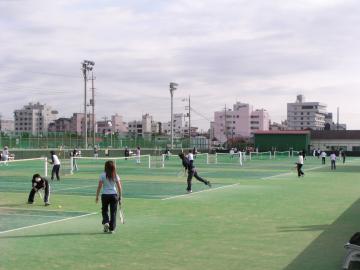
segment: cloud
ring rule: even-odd
[[[30,101],[38,101],[48,103],[65,117],[83,109],[83,80],[79,65],[83,59],[95,60],[97,113],[99,117],[119,113],[127,120],[139,119],[142,113],[150,113],[159,121],[169,120],[170,100],[168,85],[171,80],[179,83],[175,104],[176,110],[185,111],[181,97],[191,95],[195,109],[208,118],[212,118],[214,110],[221,110],[225,103],[229,106],[238,101],[251,103],[254,107],[267,109],[274,120],[280,121],[286,118],[286,103],[294,101],[296,94],[304,93],[308,100],[324,101],[332,110],[338,106],[356,111],[356,98],[349,100],[347,96],[358,97],[359,80],[357,79],[359,34],[356,28],[359,23],[360,4],[356,1],[318,0],[287,1],[283,0],[265,1],[251,1],[219,0],[195,1],[186,0],[168,1],[161,0],[121,1],[108,0],[103,1],[56,1],[32,0],[28,1],[0,1],[0,25],[2,49],[0,53],[0,97],[2,101],[1,112],[4,117],[10,118],[14,109],[18,109]],[[360,121],[350,112],[346,120],[351,128],[360,128]],[[209,127],[208,121],[199,116],[198,124],[204,129]]]

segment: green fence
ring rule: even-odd
[[[7,146],[11,149],[59,149],[60,147],[68,149],[79,148],[85,148],[85,141],[83,137],[72,133],[48,133],[46,134],[40,134],[36,136],[28,134],[14,134],[6,135],[4,134],[0,135],[0,145],[1,149],[5,146]],[[107,135],[103,134],[96,134],[95,145],[101,148],[108,148],[121,149],[126,147],[133,148],[139,146],[142,148],[162,148],[164,149],[170,146],[171,142],[169,136],[150,136],[146,138],[140,137],[136,137],[124,136],[116,134],[111,134]],[[190,148],[194,146],[189,146],[189,140],[185,138],[181,139],[174,139],[174,148]],[[93,142],[93,137],[88,137],[88,148],[92,149],[94,147]],[[208,149],[207,145],[200,146],[195,146],[200,149]]]

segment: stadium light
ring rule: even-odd
[[[92,71],[94,64],[95,66],[95,61],[85,60],[82,63],[82,70],[84,78],[84,114],[85,130],[84,134],[85,140],[85,149],[89,148],[88,147],[87,136],[88,138],[87,131],[87,79],[87,75],[89,71]]]
[[[173,94],[176,89],[177,91],[177,88],[178,84],[173,82],[170,82],[170,87],[171,103],[171,149],[173,149]]]

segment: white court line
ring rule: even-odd
[[[0,234],[4,234],[10,232],[26,229],[36,227],[50,224],[57,223],[70,220],[79,218],[83,217],[98,214],[95,212],[87,214],[86,214],[74,217],[71,217],[54,221],[47,222],[23,227],[10,230],[4,231],[0,231]]]
[[[0,213],[0,216],[22,216],[26,217],[24,216],[29,217],[44,217],[55,218],[59,218],[59,216],[51,215],[37,215],[25,214],[21,214],[5,213]]]
[[[187,194],[178,195],[164,198],[160,200],[167,200],[176,198],[185,197],[189,197],[196,194],[204,192],[208,192],[217,190],[226,188],[231,187],[238,185],[239,185],[238,183],[236,184],[228,185],[215,188],[212,188],[205,190],[200,191]]]
[[[267,177],[260,178],[263,180],[265,180],[278,177],[281,176],[290,175],[295,173],[293,172],[286,172],[288,173],[283,173]],[[305,172],[308,171],[314,170],[325,167],[323,166],[316,166],[318,167],[314,167],[304,170]]]
[[[18,210],[35,211],[52,212],[70,213],[83,213],[85,212],[77,211],[60,211],[48,209],[49,210],[36,208],[35,209],[29,208],[22,208],[6,207],[0,206],[0,210],[3,209]]]
[[[265,180],[281,176],[290,175],[295,173],[292,172],[286,172],[288,173],[283,173],[267,177],[262,178],[260,179]],[[304,170],[305,172],[308,171],[309,171],[321,168],[325,168],[327,167],[326,164],[325,165],[314,167]],[[347,162],[350,163],[351,163],[355,161],[359,161],[359,159],[352,159]],[[337,166],[342,165],[344,164],[340,163],[340,159],[337,163]],[[343,165],[346,166],[346,163]]]
[[[68,188],[56,189],[52,191],[54,192],[63,191],[67,190],[71,190],[85,188],[92,187],[96,187],[99,185],[89,185],[87,186],[72,187]]]

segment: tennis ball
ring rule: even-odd
[[[58,208],[62,208],[62,205],[58,205]]]

